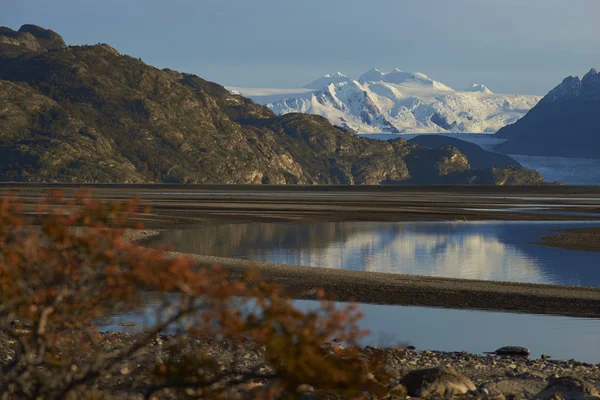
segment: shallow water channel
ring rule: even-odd
[[[358,323],[361,327],[372,332],[361,341],[362,345],[391,346],[411,344],[422,350],[460,351],[465,350],[477,354],[494,350],[504,345],[518,345],[527,347],[532,351],[531,358],[539,358],[541,354],[551,355],[553,358],[567,360],[573,358],[581,362],[600,363],[600,348],[597,344],[600,337],[600,319],[563,317],[559,316],[519,314],[511,313],[433,308],[361,304],[361,310],[366,316]],[[134,332],[154,321],[154,305],[150,296],[144,308],[133,312],[116,316],[110,320],[101,322],[102,330]],[[316,301],[299,300],[294,303],[302,309],[319,307]],[[137,322],[136,327],[124,327],[119,324],[125,322]]]
[[[600,225],[592,222],[485,222],[429,222],[407,223],[363,222],[273,223],[233,224],[209,226],[188,230],[166,232],[156,239],[158,243],[173,243],[176,251],[299,265],[462,278],[591,286],[600,286],[600,253],[565,250],[530,244],[549,234],[548,230]],[[558,359],[572,359],[593,363],[600,363],[600,319],[575,318],[547,315],[536,315],[496,312],[363,304],[361,308],[365,316],[360,325],[372,332],[362,344],[394,346],[400,343],[409,343],[423,349],[480,353],[493,350],[504,345],[518,345],[531,348],[533,358],[547,353]],[[153,320],[151,295],[144,308],[132,313],[117,316],[103,323],[105,330],[134,330]],[[299,308],[317,307],[317,303],[310,301],[295,301]],[[119,322],[136,321],[139,325],[133,328],[120,327]]]

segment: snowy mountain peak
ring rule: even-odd
[[[424,74],[419,72],[416,72],[412,74],[412,77],[415,79],[425,80],[434,81],[428,77],[428,76]]]
[[[377,68],[373,68],[368,71],[360,75],[359,80],[359,82],[363,83],[366,82],[373,82],[382,81],[385,74],[378,69]]]
[[[340,72],[336,72],[332,74],[327,74],[323,77],[326,78],[347,78],[346,75],[345,75]]]
[[[374,68],[362,74],[358,80],[353,80],[340,73],[326,75],[293,93],[291,89],[281,90],[263,89],[264,95],[250,89],[237,88],[242,94],[253,98],[256,102],[266,105],[279,115],[295,112],[314,114],[326,117],[335,125],[347,128],[358,133],[443,133],[478,132],[493,133],[508,124],[514,123],[539,102],[540,96],[514,95],[500,95],[492,93],[486,86],[477,83],[465,91],[456,91],[440,82],[434,80],[422,73],[404,72],[397,68],[387,73]],[[600,73],[594,76],[600,78]]]
[[[453,91],[453,89],[443,83],[435,81],[424,74],[419,72],[405,72],[398,68],[394,68],[391,72],[387,73],[382,72],[378,69],[374,68],[362,74],[358,80],[360,83],[375,82],[384,82],[398,85],[417,86],[436,90],[449,91]]]
[[[465,91],[470,92],[477,92],[489,94],[493,94],[493,93],[489,88],[482,84],[474,84]]]
[[[352,80],[343,74],[339,72],[334,72],[336,73],[327,74],[320,78],[304,86],[304,88],[313,89],[324,89],[329,85],[333,83],[350,82]]]

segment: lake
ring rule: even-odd
[[[492,280],[594,286],[600,286],[600,253],[565,250],[531,244],[554,229],[598,225],[598,222],[525,222],[474,221],[470,222],[328,222],[228,224],[165,232],[158,237],[157,243],[173,243],[176,251],[290,264],[371,271]],[[372,332],[361,343],[365,345],[393,346],[403,343],[410,343],[420,349],[451,351],[467,351],[478,354],[507,345],[520,345],[531,349],[533,358],[547,353],[558,359],[572,359],[593,363],[600,363],[600,347],[596,345],[600,334],[600,320],[596,319],[469,310],[361,304],[365,317],[359,324]],[[148,300],[144,309],[114,317],[111,322],[104,321],[102,329],[128,331],[140,329],[119,327],[119,322],[134,321],[143,324],[152,321],[152,301]],[[301,309],[317,307],[314,301],[299,300],[294,303]]]
[[[458,278],[568,285],[600,286],[600,253],[575,251],[548,247],[532,244],[551,230],[575,227],[596,226],[600,223],[588,222],[526,222],[504,221],[438,222],[329,222],[228,224],[165,232],[156,238],[156,243],[173,244],[175,251],[181,252],[297,265]]]
[[[524,155],[508,155],[520,163],[525,167],[538,171],[546,181],[551,182],[557,181],[570,185],[596,185],[600,184],[600,159],[553,157],[530,156]],[[493,146],[505,141],[505,139],[496,138],[492,135],[488,134],[444,134],[444,136],[448,136],[467,141],[478,145],[484,149],[491,151]],[[419,135],[409,134],[371,134],[367,135],[360,135],[382,140],[386,140],[399,137],[409,140]]]

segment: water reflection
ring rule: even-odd
[[[538,358],[542,354],[550,354],[556,359],[574,359],[597,364],[600,360],[600,348],[597,344],[597,340],[600,335],[600,320],[594,319],[541,315],[415,307],[360,304],[365,316],[359,323],[362,328],[370,330],[370,334],[360,342],[364,345],[391,346],[409,343],[420,349],[448,351],[467,351],[478,354],[488,351],[492,351],[504,345],[520,345],[529,348],[532,352],[531,358]],[[136,332],[155,323],[154,310],[158,307],[159,301],[151,292],[145,295],[145,305],[142,309],[116,316],[109,321],[98,321],[102,331],[113,331]],[[318,301],[297,300],[294,305],[303,310],[318,308]],[[137,321],[137,326],[131,328],[123,327],[119,323]]]
[[[457,222],[405,223],[365,222],[291,223],[269,223],[235,224],[206,227],[189,230],[164,232],[157,240],[174,244],[176,251],[290,264],[335,268],[462,278],[574,285],[600,286],[600,253],[581,252],[544,247],[527,243],[536,241],[549,230],[570,227],[589,226],[589,223],[533,222],[511,222],[485,221],[481,222]]]
[[[419,349],[450,351],[467,351],[478,354],[511,344],[525,346],[531,350],[533,358],[538,358],[542,354],[549,354],[558,359],[574,359],[597,364],[600,360],[600,347],[596,345],[600,332],[600,320],[540,315],[414,307],[368,305],[361,305],[361,310],[366,314],[361,326],[370,329],[372,334],[365,339],[365,344],[393,345],[401,341],[408,341]]]

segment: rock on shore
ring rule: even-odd
[[[573,360],[565,361],[546,359],[531,360],[525,357],[502,357],[494,355],[477,355],[466,352],[454,352],[422,351],[403,349],[383,349],[367,346],[361,350],[361,358],[366,362],[376,357],[385,361],[373,373],[373,378],[389,392],[388,399],[429,398],[507,399],[558,399],[557,393],[561,393],[564,399],[584,399],[600,398],[597,387],[600,382],[600,365],[587,364]],[[264,364],[264,349],[252,343],[233,343],[206,338],[190,338],[189,341],[200,341],[210,349],[211,354],[224,366],[231,365],[231,360],[236,360],[235,369],[255,368]],[[119,364],[112,373],[105,374],[97,384],[99,388],[113,392],[117,382],[120,388],[144,386],[127,383],[137,368],[143,368],[144,359],[137,359]],[[135,336],[124,333],[106,332],[102,334],[102,342],[108,352],[131,343]],[[173,336],[167,335],[158,335],[145,355],[151,363],[164,356],[166,347]],[[0,353],[5,355],[0,362],[4,364],[12,359],[14,342],[0,331]],[[270,381],[258,381],[247,387],[235,388],[236,396],[242,398],[250,393],[244,391],[270,386]],[[312,393],[307,398],[320,395],[305,384],[298,388],[299,393]],[[120,398],[139,398],[139,393],[131,390],[119,393]],[[340,345],[336,343],[326,343],[324,348],[334,353]],[[377,398],[374,393],[365,393],[366,398]]]

